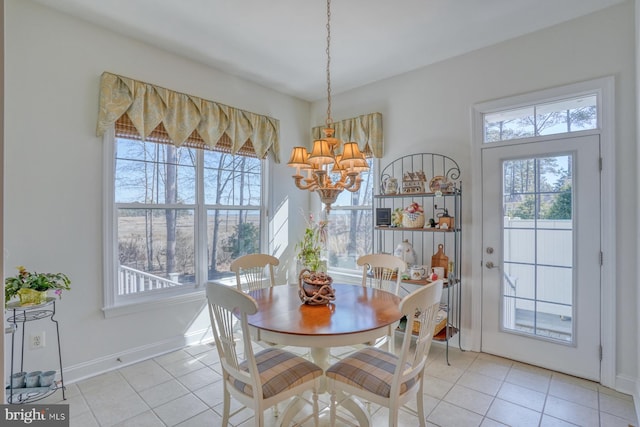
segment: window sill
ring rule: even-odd
[[[334,270],[329,267],[328,274],[333,278],[334,282],[340,283],[351,284],[361,284],[362,278],[362,273],[358,272],[339,270]]]
[[[204,289],[199,289],[192,292],[160,298],[154,297],[149,297],[130,302],[102,308],[105,318],[111,318],[147,311],[156,310],[185,303],[204,302],[206,298]]]

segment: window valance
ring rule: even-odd
[[[245,111],[222,104],[166,89],[162,87],[106,72],[101,75],[97,135],[102,136],[125,112],[142,138],[146,138],[161,124],[175,145],[180,146],[196,132],[206,145],[212,148],[219,144],[230,145],[231,154],[241,154],[241,149],[246,149],[249,141],[257,156],[263,159],[270,151],[276,163],[280,163],[279,154],[279,120],[269,117]]]
[[[332,125],[335,131],[335,137],[345,142],[357,142],[361,151],[372,153],[374,157],[379,158],[383,157],[383,138],[382,117],[382,113],[371,113],[366,115],[362,115],[357,117],[335,122]],[[324,125],[312,128],[312,135],[313,139],[319,139],[323,137],[322,129],[326,128]]]

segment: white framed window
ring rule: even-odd
[[[355,263],[360,256],[373,252],[373,225],[372,204],[374,188],[375,165],[378,161],[368,158],[369,170],[361,173],[362,180],[360,189],[356,192],[343,191],[332,206],[328,224],[329,228],[327,246],[328,268],[331,272],[360,275],[360,267]]]
[[[598,96],[595,92],[571,97],[551,100],[547,102],[527,105],[484,113],[483,118],[483,143],[491,143],[509,140],[527,138],[597,129],[599,128],[598,112]]]
[[[266,160],[257,158],[250,147],[239,155],[231,155],[225,145],[212,150],[197,142],[189,141],[177,148],[161,131],[155,131],[145,141],[133,134],[121,131],[117,121],[115,129],[105,135],[105,210],[109,213],[105,219],[105,313],[122,311],[122,307],[139,302],[159,302],[199,295],[205,281],[230,277],[229,266],[232,259],[245,254],[259,252],[266,241],[266,209],[264,199]]]

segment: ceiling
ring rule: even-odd
[[[213,67],[296,97],[310,101],[326,98],[326,58],[327,18],[326,1],[319,0],[33,0],[39,3]],[[331,5],[331,89],[334,94],[416,69],[420,67],[531,32],[620,3],[625,0],[346,0],[336,0]]]

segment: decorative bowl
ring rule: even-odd
[[[298,281],[299,291],[299,297],[303,303],[311,305],[325,305],[334,300],[335,300],[335,292],[331,285],[333,280],[330,276],[323,272],[312,272],[308,269],[304,269],[300,272]]]

